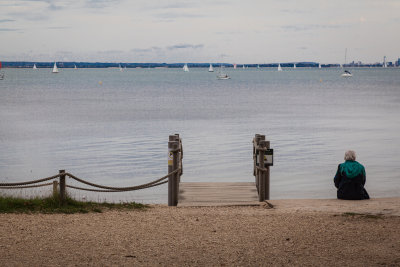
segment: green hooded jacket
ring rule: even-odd
[[[351,179],[356,177],[361,174],[364,176],[365,176],[365,171],[364,166],[356,161],[345,161],[344,163],[340,164],[340,172],[348,178]]]

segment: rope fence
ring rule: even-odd
[[[0,186],[0,189],[19,189],[30,188],[41,187],[53,185],[53,182],[49,183],[35,185],[21,186]]]
[[[58,175],[55,175],[45,178],[34,180],[24,182],[10,183],[0,183],[0,187],[17,186],[21,186],[25,185],[38,183],[54,179],[61,176],[61,174],[56,174]]]
[[[158,179],[144,184],[126,187],[115,187],[97,184],[85,180],[63,170],[60,170],[58,174],[48,177],[29,181],[10,183],[6,183],[0,182],[0,189],[19,189],[41,187],[53,185],[53,195],[59,193],[60,201],[61,204],[65,204],[66,196],[66,187],[78,190],[97,192],[122,192],[139,190],[153,187],[168,183],[168,205],[176,206],[178,200],[180,176],[182,175],[183,171],[183,163],[182,165],[183,151],[182,142],[178,134],[169,136],[168,149],[169,156],[168,157],[168,174]],[[67,177],[81,183],[94,188],[86,188],[66,184],[66,177]],[[42,184],[38,184],[50,180],[54,180],[51,182]],[[59,178],[59,181],[54,179]]]

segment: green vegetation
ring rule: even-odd
[[[130,210],[137,209],[142,210],[146,208],[146,205],[140,204],[134,202],[117,204],[111,203],[84,202],[75,200],[69,197],[67,197],[65,205],[60,205],[59,199],[58,195],[42,198],[37,197],[28,199],[22,198],[0,196],[0,213],[64,213],[68,214],[77,213],[100,212],[107,210]]]

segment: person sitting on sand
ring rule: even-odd
[[[369,199],[369,196],[367,192],[364,187],[366,180],[366,176],[365,169],[363,165],[356,161],[356,155],[354,151],[350,150],[345,153],[344,158],[345,162],[338,165],[338,169],[334,178],[334,184],[337,189],[337,198],[339,199],[356,200]]]

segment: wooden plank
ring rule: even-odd
[[[200,183],[195,182],[191,183],[185,182],[181,182],[179,188],[179,197],[178,206],[219,206],[242,205],[259,205],[255,183],[250,182],[234,183]]]

